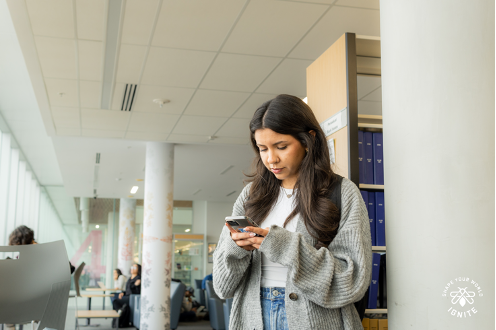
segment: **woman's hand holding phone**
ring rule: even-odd
[[[269,232],[269,227],[264,229],[250,226],[245,228],[246,232],[242,233],[237,231],[231,227],[227,222],[226,225],[231,233],[231,237],[237,245],[248,251],[251,251],[255,249],[259,249],[259,248],[262,243],[264,238]],[[256,234],[263,236],[264,237],[255,237]]]

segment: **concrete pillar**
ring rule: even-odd
[[[122,198],[120,199],[119,216],[119,228],[118,251],[118,267],[125,276],[129,278],[130,276],[130,269],[133,263],[133,252],[135,232],[136,199]]]
[[[85,197],[81,197],[80,200],[80,207],[81,215],[82,229],[83,233],[87,233],[89,229],[89,198]]]
[[[157,329],[170,329],[170,294],[172,246],[173,183],[174,144],[154,142],[147,142],[146,153],[145,188],[143,233],[143,257],[141,300],[141,314],[140,329],[146,330]]]
[[[386,234],[387,240],[388,316],[390,329],[494,329],[495,250],[494,137],[495,109],[494,98],[494,1],[428,0],[409,1],[381,0],[381,31],[384,143]]]

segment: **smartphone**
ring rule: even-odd
[[[246,232],[243,228],[250,226],[255,227],[259,227],[253,220],[248,217],[244,216],[229,216],[225,218],[226,223],[227,223],[234,229],[239,232]],[[263,237],[262,235],[256,234],[256,237]]]

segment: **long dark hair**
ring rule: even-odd
[[[30,228],[24,225],[21,225],[14,229],[14,231],[10,234],[9,239],[9,245],[13,246],[16,245],[26,245],[33,244],[34,238],[34,231]]]
[[[136,265],[138,269],[138,274],[137,275],[141,276],[141,274],[142,268],[140,264],[136,263]]]
[[[122,271],[118,268],[115,268],[117,269],[113,269],[117,272],[118,276],[118,277],[122,275]]]
[[[315,116],[309,106],[298,97],[282,94],[273,99],[266,102],[257,109],[250,123],[251,142],[256,154],[254,161],[254,173],[247,175],[247,182],[252,182],[249,197],[245,202],[245,213],[259,225],[264,221],[279,196],[281,182],[263,164],[255,138],[255,132],[260,129],[269,129],[280,134],[291,135],[300,142],[302,146],[309,149],[300,165],[298,178],[295,185],[295,205],[294,209],[285,221],[284,226],[296,215],[300,214],[309,233],[319,241],[319,246],[327,246],[335,237],[339,224],[340,216],[338,208],[329,199],[329,187],[337,177],[333,172],[330,165],[329,153],[325,136]],[[315,131],[314,137],[309,131]]]

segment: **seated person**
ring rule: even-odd
[[[198,302],[192,299],[191,297],[194,297],[194,289],[191,287],[187,287],[185,293],[182,303],[181,308],[180,321],[185,322],[193,322],[197,320],[198,315],[201,311],[203,309]]]
[[[213,276],[214,275],[210,274],[206,276],[205,277],[202,281],[202,290],[206,290],[206,282],[209,281],[213,281]]]
[[[141,266],[138,264],[134,264],[131,268],[131,278],[127,281],[125,291],[119,294],[118,298],[113,301],[113,309],[119,312],[120,315],[127,308],[128,308],[130,296],[132,294],[140,294],[141,290]],[[127,327],[129,323],[129,319],[125,320],[119,320],[119,323]],[[115,321],[116,321],[114,318],[113,327],[116,326]]]
[[[114,289],[118,291],[117,293],[114,293],[114,296],[110,298],[113,305],[113,301],[118,298],[119,293],[124,292],[126,289],[127,277],[123,275],[120,269],[116,268],[113,272],[114,284]]]

